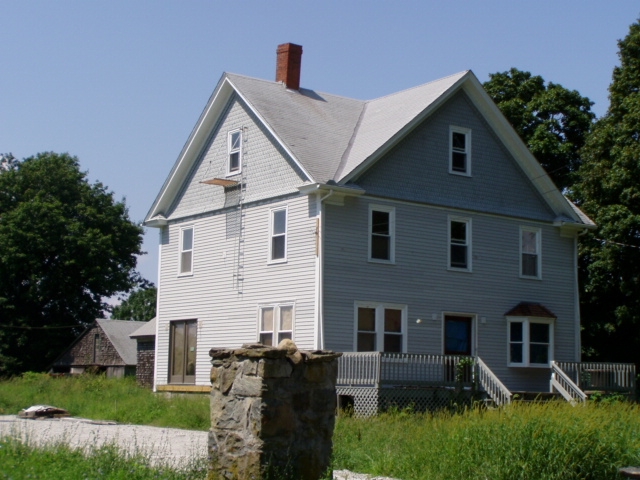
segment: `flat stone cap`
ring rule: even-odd
[[[253,358],[276,359],[289,358],[292,354],[290,349],[280,348],[256,343],[254,344],[244,344],[239,348],[235,349],[215,348],[210,349],[209,356],[214,360],[223,360],[233,358]],[[304,362],[306,363],[329,362],[342,356],[342,353],[325,350],[313,350],[315,351],[295,350],[300,353]]]

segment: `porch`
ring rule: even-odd
[[[498,406],[510,403],[514,397],[512,393],[479,357],[381,352],[345,352],[339,360],[338,368],[337,391],[341,407],[351,407],[357,415],[371,415],[392,407],[403,408],[410,406],[417,411],[435,410],[454,406],[471,405],[473,401],[487,400]],[[633,397],[635,393],[635,364],[551,362],[549,391],[558,393],[569,402],[585,401],[589,393],[594,391],[617,392]]]

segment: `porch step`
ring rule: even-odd
[[[563,397],[559,393],[555,392],[541,392],[519,391],[512,391],[512,398],[514,401],[529,402],[545,402],[559,400],[563,400]]]

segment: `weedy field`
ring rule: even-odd
[[[640,466],[640,406],[619,401],[607,402],[591,402],[575,407],[563,402],[539,404],[516,404],[493,410],[478,408],[455,413],[420,414],[407,411],[396,411],[365,419],[343,415],[338,418],[334,438],[334,468],[408,480],[489,479],[493,480],[534,479],[557,480],[586,479],[603,480],[620,478],[616,469],[625,466]],[[22,408],[36,404],[50,404],[69,410],[74,416],[136,424],[203,430],[209,429],[209,399],[207,395],[184,396],[167,398],[136,386],[133,379],[107,379],[103,377],[52,378],[42,374],[28,374],[20,378],[0,382],[0,414],[15,414]],[[187,471],[151,468],[144,456],[128,457],[114,447],[95,450],[87,457],[62,446],[40,450],[6,438],[0,440],[0,479],[42,478],[47,479],[124,478],[128,480],[152,478],[182,479],[201,478],[205,476],[202,466],[195,466]]]
[[[396,412],[366,419],[340,417],[334,437],[334,463],[341,468],[408,480],[483,479],[499,480],[528,479],[562,480],[575,479],[620,479],[617,468],[640,464],[640,409],[638,405],[619,402],[605,403],[590,403],[574,406],[564,402],[534,404],[515,404],[495,410],[477,409],[455,414],[444,413],[429,415]]]

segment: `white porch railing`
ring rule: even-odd
[[[506,388],[498,378],[486,365],[479,357],[476,358],[477,372],[477,378],[480,385],[487,393],[497,406],[500,406],[511,403],[512,395],[510,391]]]
[[[584,402],[587,400],[587,396],[571,379],[559,366],[557,362],[553,361],[551,363],[551,374],[550,389],[553,393],[554,389],[561,394],[569,403]]]
[[[388,386],[472,386],[474,377],[472,364],[459,364],[464,359],[471,359],[472,357],[448,355],[415,354],[382,352],[344,352],[338,363],[338,372],[337,385],[346,386],[371,386],[375,387]]]
[[[634,394],[636,389],[636,369],[634,364],[626,363],[582,362],[556,362],[558,367],[583,391],[595,390],[627,392]]]

